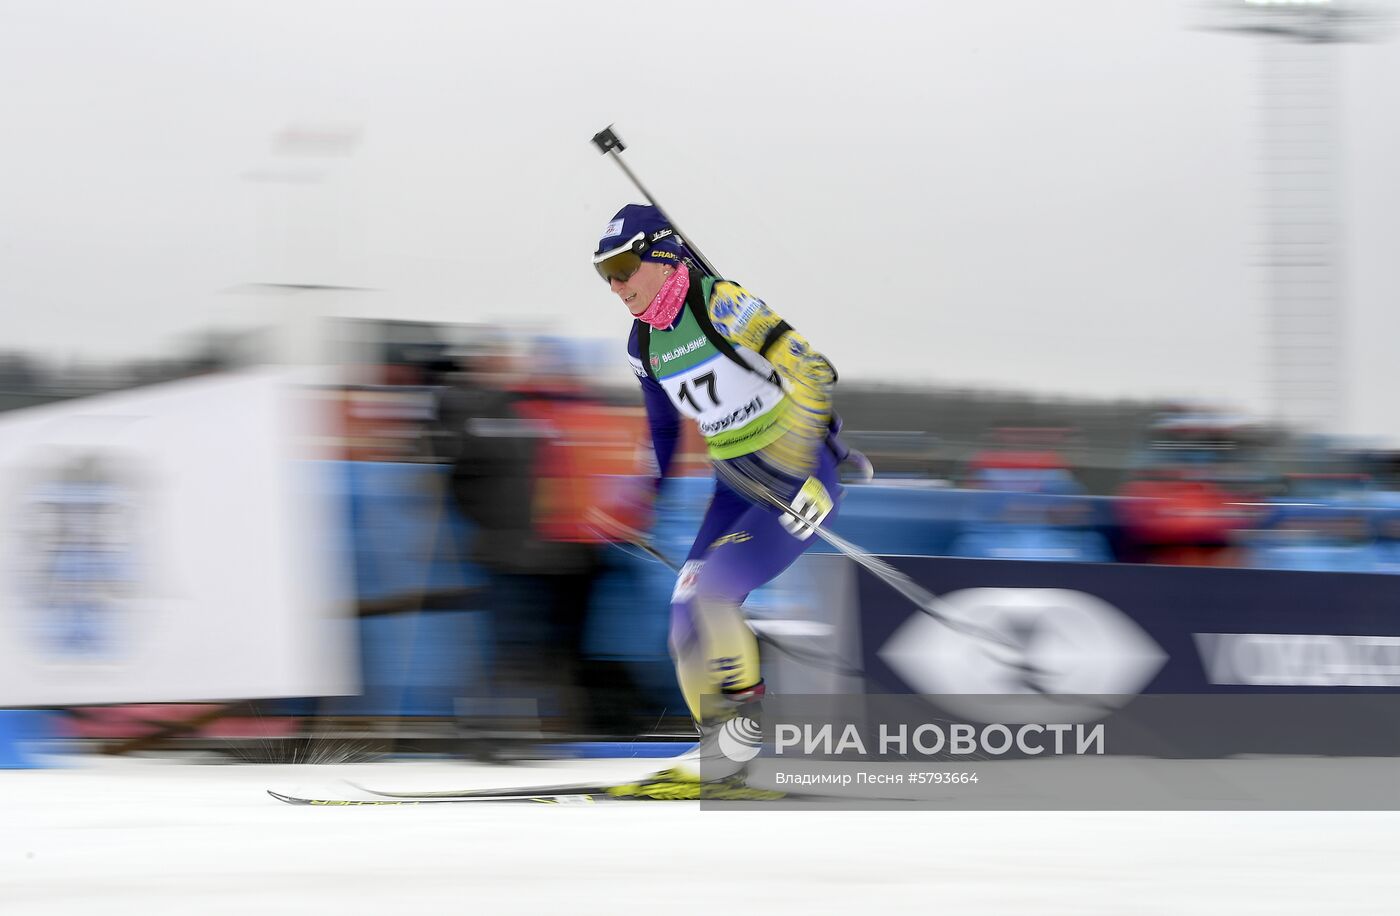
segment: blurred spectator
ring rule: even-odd
[[[966,486],[975,489],[1066,495],[1083,494],[1083,487],[1074,477],[1060,450],[1068,443],[1072,430],[1056,428],[998,427],[989,434],[990,446],[973,456],[966,471]]]
[[[531,512],[534,532],[545,544],[574,545],[575,555],[588,561],[577,574],[547,575],[545,585],[554,609],[554,635],[563,651],[561,675],[579,688],[575,693],[577,723],[591,734],[633,737],[639,730],[630,713],[640,706],[626,663],[591,656],[585,648],[592,601],[602,574],[629,575],[631,568],[606,546],[620,529],[644,530],[649,526],[631,495],[636,478],[641,417],[636,409],[608,407],[589,391],[576,364],[576,354],[565,341],[545,338],[534,342],[532,361],[553,371],[539,372],[515,386],[521,397],[516,407],[521,416],[536,424],[542,435],[535,453]]]
[[[1248,527],[1253,514],[1247,506],[1223,487],[1209,480],[1196,479],[1163,468],[1146,478],[1128,482],[1119,493],[1124,498],[1117,506],[1127,551],[1126,560],[1170,565],[1237,566],[1240,556],[1233,543],[1237,531]]]
[[[1250,527],[1256,513],[1250,506],[1261,499],[1266,488],[1265,475],[1260,466],[1261,455],[1274,434],[1243,417],[1211,411],[1174,408],[1153,419],[1148,431],[1148,448],[1137,457],[1135,478],[1119,489],[1118,518],[1122,529],[1121,560],[1172,565],[1235,566],[1243,556],[1235,545],[1239,531]]]
[[[626,706],[628,686],[624,667],[590,662],[584,652],[585,628],[594,587],[606,561],[601,539],[585,515],[603,501],[590,460],[602,449],[594,431],[607,428],[604,408],[568,373],[566,354],[548,346],[534,348],[531,365],[551,369],[526,376],[519,358],[498,341],[469,354],[468,374],[444,390],[440,407],[440,443],[452,462],[452,495],[461,512],[477,526],[468,557],[490,575],[488,606],[492,612],[498,648],[496,686],[501,710],[521,724],[551,715],[566,732],[614,731],[620,727],[617,705]],[[629,458],[634,454],[630,441],[622,449]]]
[[[1377,537],[1374,549],[1376,558],[1375,572],[1386,573],[1400,573],[1400,514],[1388,513],[1380,517],[1375,527]]]
[[[1365,515],[1354,510],[1323,508],[1299,512],[1282,511],[1262,535],[1256,538],[1247,558],[1247,565],[1257,568],[1280,570],[1342,572],[1373,572],[1378,570],[1381,557],[1373,540],[1371,528]]]
[[[1372,487],[1367,475],[1356,473],[1337,473],[1295,472],[1284,474],[1282,478],[1282,492],[1279,497],[1293,502],[1308,501],[1323,501],[1339,504],[1362,505],[1368,502]]]
[[[990,518],[969,524],[951,545],[949,555],[972,558],[1072,562],[1108,562],[1113,559],[1102,535],[1085,527],[1089,520],[1087,503],[1077,499],[1014,494],[1002,500]]]

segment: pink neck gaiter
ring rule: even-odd
[[[667,278],[646,310],[636,317],[658,330],[666,330],[671,327],[687,295],[689,287],[689,271],[682,267]]]

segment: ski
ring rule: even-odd
[[[548,795],[518,794],[506,794],[460,797],[415,797],[359,799],[329,798],[313,798],[288,795],[268,789],[268,793],[272,798],[291,805],[331,807],[442,804],[475,802],[480,803],[528,803],[565,805],[570,804],[589,804],[600,802],[638,800],[631,797],[623,798],[587,793],[571,793]]]
[[[488,798],[504,796],[523,796],[594,795],[607,794],[610,784],[580,783],[515,787],[500,789],[462,789],[456,790],[400,791],[380,790],[347,780],[348,784],[357,790],[379,797],[404,799],[417,798],[421,799],[436,798]]]
[[[792,798],[788,793],[736,785],[694,785],[667,783],[623,783],[612,785],[571,785],[482,790],[454,793],[377,793],[367,789],[362,790],[380,797],[359,799],[343,798],[315,798],[290,795],[267,789],[271,797],[288,804],[314,806],[368,806],[466,803],[526,803],[568,805],[639,801],[696,801],[703,792],[704,800],[725,801],[762,801]]]

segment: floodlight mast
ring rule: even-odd
[[[1209,7],[1224,16],[1208,29],[1262,37],[1259,90],[1261,115],[1259,153],[1263,183],[1260,208],[1263,237],[1260,245],[1266,276],[1266,299],[1269,316],[1267,359],[1273,418],[1300,431],[1337,435],[1346,429],[1345,285],[1341,247],[1343,236],[1339,160],[1338,45],[1378,38],[1383,18],[1372,9],[1347,0],[1230,0]]]

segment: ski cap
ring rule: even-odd
[[[653,261],[678,266],[691,255],[657,207],[651,205],[629,204],[620,209],[604,229],[594,253],[593,263],[605,280],[614,276],[625,281],[642,261]]]

